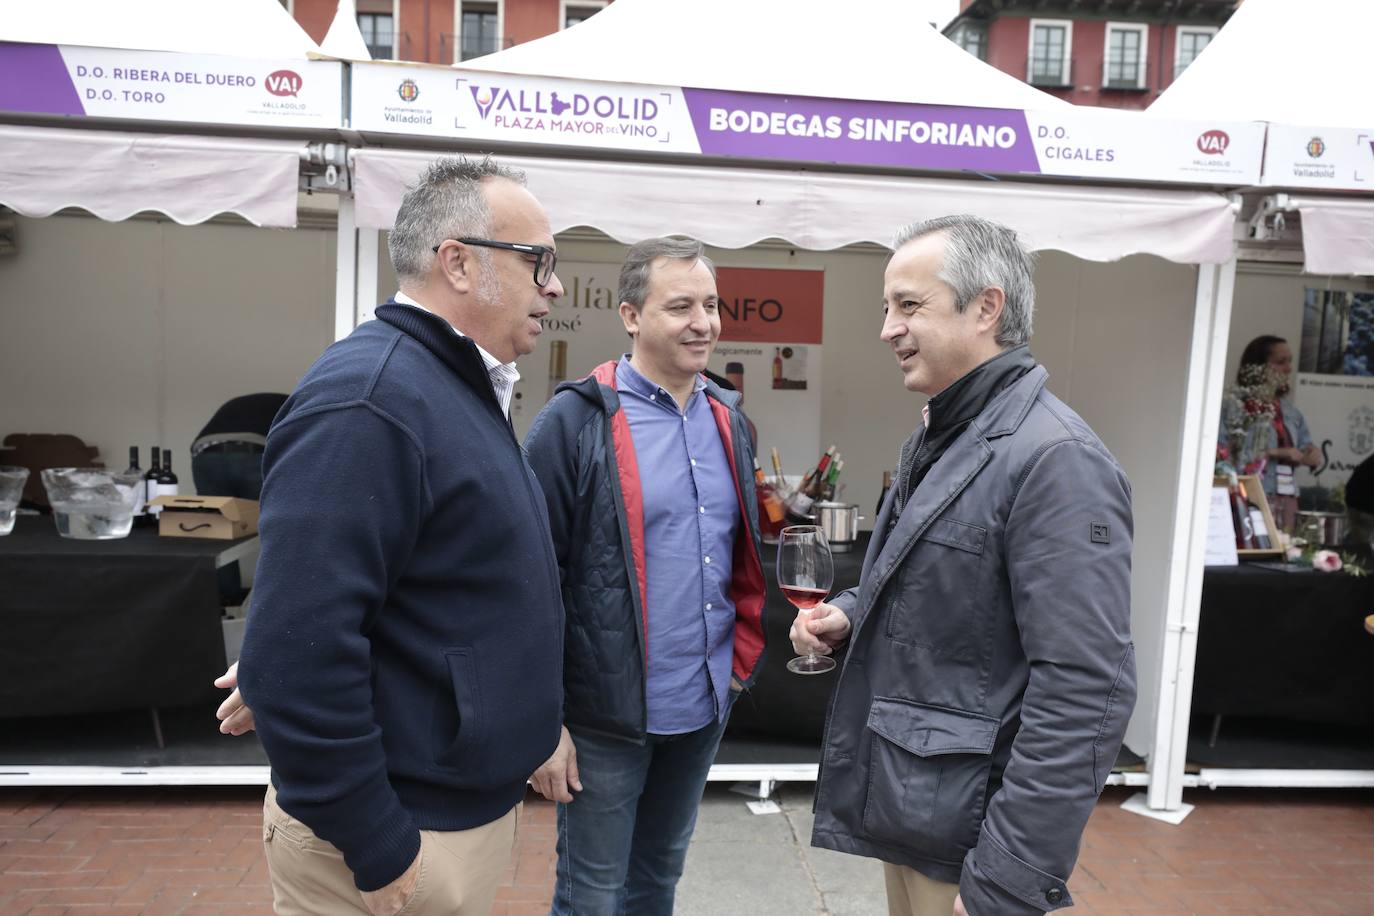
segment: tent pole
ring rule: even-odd
[[[377,303],[378,261],[380,230],[370,229],[357,229],[356,305],[354,313],[357,325],[371,319]]]
[[[1221,265],[1201,265],[1199,272],[1182,435],[1181,470],[1175,505],[1175,523],[1166,614],[1161,682],[1157,698],[1154,743],[1149,763],[1148,806],[1159,811],[1181,809],[1206,541],[1217,428],[1219,420],[1237,260],[1233,259]]]
[[[340,195],[337,222],[336,290],[334,316],[334,339],[339,340],[351,333],[355,325],[357,290],[357,267],[358,241],[355,216],[355,202],[351,195]]]

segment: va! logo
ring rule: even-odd
[[[404,79],[399,85],[397,89],[397,93],[400,99],[407,103],[411,103],[417,100],[420,93],[420,89],[414,80],[408,79]]]
[[[1305,148],[1308,156],[1315,159],[1321,158],[1326,150],[1326,145],[1321,137],[1312,137],[1307,144]]]
[[[264,81],[265,88],[272,94],[280,97],[297,96],[302,87],[303,82],[301,76],[292,70],[278,70],[268,75]]]
[[[1230,142],[1229,134],[1220,130],[1210,130],[1200,135],[1196,142],[1197,149],[1204,154],[1220,156],[1225,154]]]

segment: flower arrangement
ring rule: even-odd
[[[1328,573],[1342,572],[1353,577],[1365,577],[1368,571],[1357,555],[1346,552],[1338,552],[1327,549],[1319,549],[1300,538],[1293,538],[1286,547],[1286,559],[1296,565],[1309,566],[1316,571]]]
[[[1225,396],[1223,416],[1228,443],[1227,459],[1239,474],[1258,474],[1263,472],[1265,461],[1263,454],[1268,445],[1267,431],[1274,421],[1276,410],[1276,396],[1283,379],[1267,364],[1243,365],[1238,372],[1237,383],[1228,389]]]

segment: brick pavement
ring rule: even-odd
[[[1091,821],[1071,888],[1081,914],[1246,913],[1374,914],[1374,793],[1234,790],[1188,795],[1199,808],[1178,828],[1118,810],[1128,791],[1110,789]],[[55,916],[59,914],[270,914],[270,895],[260,842],[260,791],[240,788],[0,789],[0,916]],[[553,879],[554,818],[552,805],[533,799],[524,807],[518,853],[499,893],[495,916],[541,916],[546,912]]]

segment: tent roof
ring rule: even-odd
[[[1369,39],[1374,33],[1374,3],[1367,0],[1246,0],[1195,62],[1152,104],[1147,113],[1176,118],[1225,118],[1332,127],[1374,128],[1374,93],[1369,90]]]
[[[4,125],[0,125],[0,203],[26,216],[45,217],[67,207],[83,208],[105,220],[118,221],[144,211],[160,211],[183,225],[198,224],[220,213],[235,212],[257,226],[296,226],[298,172],[305,141],[212,137]]]
[[[370,61],[372,58],[358,25],[356,7],[354,0],[339,0],[334,18],[320,46],[322,53],[334,58],[353,61]]]
[[[530,189],[545,207],[554,233],[576,226],[591,226],[625,243],[669,232],[684,232],[718,247],[744,248],[764,238],[780,238],[809,250],[827,250],[863,242],[889,245],[891,229],[913,220],[963,212],[979,214],[1014,227],[1031,248],[1061,250],[1089,260],[1110,261],[1136,253],[1151,254],[1182,263],[1221,263],[1233,256],[1234,211],[1227,197],[1210,192],[1065,186],[998,181],[973,181],[696,166],[688,172],[676,165],[504,156],[502,162],[526,171]],[[366,148],[351,152],[358,226],[390,229],[403,194],[437,155],[432,152]]]
[[[585,22],[534,41],[460,64],[461,68],[517,74],[799,96],[1015,109],[1055,109],[1068,104],[978,60],[932,28],[921,5],[897,0],[848,0],[841,16],[829,0],[617,0]]]
[[[271,58],[303,58],[319,49],[278,0],[129,0],[120,3],[109,0],[46,0],[40,3],[7,3],[4,20],[0,25],[0,41]]]

